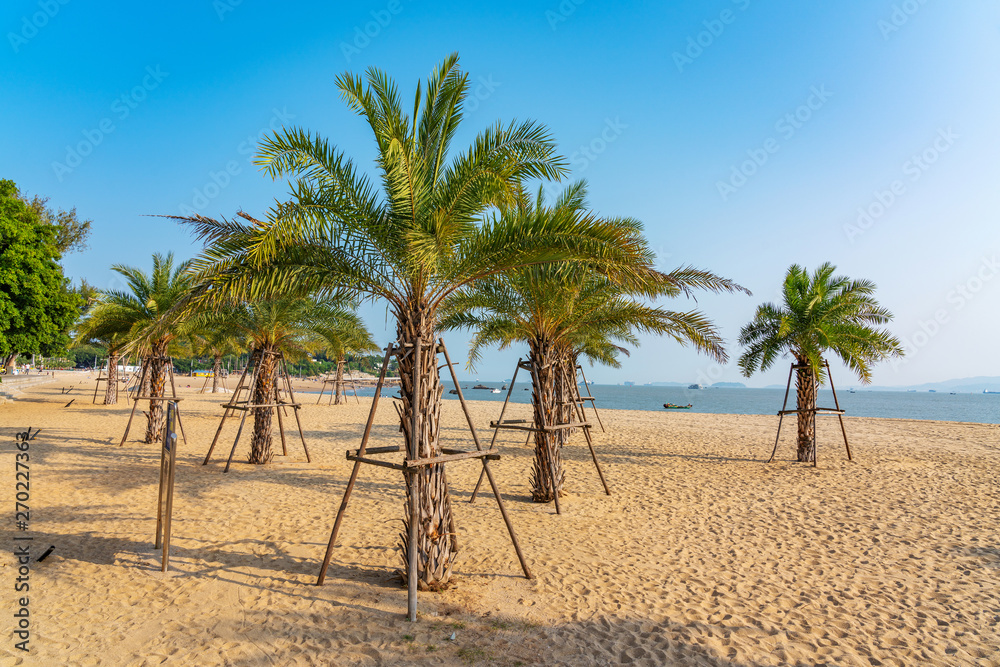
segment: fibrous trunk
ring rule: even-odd
[[[335,381],[335,397],[334,404],[337,405],[346,403],[346,397],[344,387],[343,374],[345,359],[342,354],[338,360]]]
[[[160,340],[153,343],[147,374],[149,381],[149,393],[143,395],[151,397],[149,404],[147,429],[145,443],[161,442],[163,435],[163,430],[165,423],[163,401],[154,397],[164,397],[165,384],[169,371],[167,353],[168,341]]]
[[[397,352],[402,396],[402,427],[406,445],[407,459],[427,458],[441,455],[439,439],[442,387],[437,367],[433,324],[418,311],[408,317],[400,317],[397,331],[400,348]],[[417,571],[418,587],[423,590],[438,590],[447,586],[458,549],[456,534],[445,470],[442,464],[420,466],[407,475],[407,502],[402,539],[405,570],[409,574],[408,536],[411,502],[415,499],[417,507]],[[421,345],[419,366],[415,365],[414,349],[418,340]]]
[[[222,372],[222,355],[216,353],[213,360],[213,366],[212,393],[219,393],[219,379]]]
[[[8,376],[13,375],[13,371],[18,354],[14,353],[6,357],[4,361],[5,372]]]
[[[532,369],[532,403],[535,428],[540,430],[534,432],[535,454],[531,477],[532,499],[536,502],[549,502],[562,492],[564,473],[560,452],[562,442],[558,431],[545,430],[561,423],[561,409],[557,386],[560,382],[559,377],[563,372],[554,347],[548,340],[531,340],[529,359]]]
[[[815,412],[817,384],[816,376],[811,366],[796,369],[797,412],[797,462],[809,462],[813,460],[815,452],[815,434],[816,416]],[[805,364],[805,360],[799,360],[799,365]]]
[[[272,416],[274,408],[270,407],[253,407],[254,424],[250,455],[248,461],[254,464],[265,464],[270,462],[273,456],[272,447]],[[278,363],[278,357],[269,347],[257,351],[257,364],[256,381],[251,393],[253,405],[274,404],[275,380]]]
[[[104,403],[106,405],[116,405],[118,401],[118,368],[119,352],[109,350],[108,355],[108,361],[107,384]]]

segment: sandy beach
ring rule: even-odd
[[[245,432],[231,472],[221,473],[238,424],[229,421],[212,464],[200,465],[221,417],[223,397],[197,393],[202,381],[178,377],[187,442],[179,448],[170,569],[165,575],[153,544],[160,447],[140,443],[146,420],[139,415],[126,446],[118,448],[131,405],[91,405],[94,380],[68,372],[0,407],[0,496],[8,513],[1,532],[5,619],[0,665],[646,665],[1000,665],[1000,426],[847,417],[855,461],[846,461],[836,418],[819,419],[819,467],[793,463],[794,420],[784,430],[775,463],[765,464],[773,443],[777,417],[604,410],[594,438],[613,495],[605,496],[580,433],[566,446],[567,490],[559,517],[552,506],[530,503],[531,452],[520,433],[500,434],[502,457],[493,467],[534,578],[524,579],[491,493],[467,503],[481,467],[475,461],[448,464],[461,550],[453,587],[440,593],[420,593],[420,622],[405,621],[406,593],[397,576],[403,497],[403,476],[389,469],[363,467],[324,586],[313,585],[349,472],[344,450],[357,447],[371,398],[332,407],[306,396],[300,413],[313,462],[307,464],[296,437],[288,436],[289,454],[264,467],[244,463],[250,440]],[[30,564],[30,654],[16,650],[11,636],[17,572],[14,537],[31,535],[33,558],[54,544],[52,556]],[[30,447],[30,530],[14,531],[15,433],[30,426],[42,430]],[[444,402],[444,446],[472,448],[458,401]],[[401,443],[395,411],[386,400],[380,406],[370,447]],[[470,402],[481,440],[488,443],[499,403]],[[516,405],[510,418],[527,417],[528,406]]]

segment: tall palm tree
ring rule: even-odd
[[[317,332],[321,339],[321,347],[337,360],[337,365],[334,388],[334,404],[338,405],[346,402],[343,375],[346,356],[349,353],[373,352],[379,349],[371,333],[357,314],[352,312],[337,323],[336,327],[318,329]]]
[[[274,390],[279,375],[278,354],[288,357],[303,356],[308,349],[323,344],[324,332],[334,331],[356,323],[356,314],[350,310],[351,304],[342,300],[306,298],[286,295],[272,299],[247,301],[224,308],[220,311],[220,321],[224,321],[231,332],[245,341],[251,349],[252,361],[257,367],[255,384],[250,388],[252,403],[259,406],[274,403]],[[272,422],[273,408],[256,406],[253,410],[254,424],[249,463],[266,464],[272,460]]]
[[[149,396],[162,398],[169,371],[167,357],[170,345],[186,332],[187,316],[176,307],[187,297],[192,285],[189,260],[175,265],[173,254],[154,253],[152,271],[148,274],[137,268],[124,265],[113,265],[112,269],[123,276],[128,286],[128,291],[116,290],[105,291],[93,308],[90,317],[101,331],[115,333],[129,342],[125,349],[144,351],[147,359],[152,359],[148,365],[147,380],[149,384]],[[151,399],[147,419],[145,442],[152,443],[161,440],[165,420],[162,401]]]
[[[747,349],[739,359],[739,366],[746,377],[771,367],[780,356],[791,354],[795,361],[797,398],[797,461],[808,462],[815,449],[815,414],[817,387],[825,378],[824,356],[832,350],[866,385],[871,379],[871,364],[887,358],[904,354],[900,341],[886,330],[872,327],[892,320],[892,313],[880,306],[873,296],[876,288],[874,282],[833,275],[837,267],[825,262],[810,276],[805,268],[793,264],[788,270],[782,288],[783,304],[765,303],[759,306],[752,321],[741,329],[739,343]]]
[[[645,304],[634,297],[677,296],[698,288],[716,292],[746,291],[728,279],[688,267],[667,274],[650,271],[642,283],[625,288],[583,263],[550,263],[525,267],[473,283],[450,297],[443,310],[442,328],[467,328],[475,331],[470,350],[470,365],[478,361],[485,346],[497,345],[502,349],[516,343],[527,343],[532,371],[532,403],[535,426],[541,429],[567,423],[572,414],[577,358],[581,355],[615,366],[621,343],[638,345],[637,332],[666,335],[683,344],[691,344],[719,361],[727,358],[721,338],[709,320],[698,311],[676,312]],[[531,480],[533,501],[548,502],[563,490],[564,473],[560,451],[569,430],[535,430],[535,457]],[[521,216],[586,215],[585,184],[579,182],[564,191],[553,208],[545,208],[541,191],[534,202],[523,201],[518,209]]]
[[[434,355],[438,313],[442,301],[456,289],[489,275],[531,263],[571,257],[599,257],[605,266],[616,266],[622,280],[635,275],[636,258],[648,263],[650,255],[637,228],[574,218],[524,220],[496,212],[512,206],[521,195],[523,178],[560,178],[567,170],[545,128],[534,122],[497,124],[478,135],[464,152],[454,155],[453,142],[463,117],[463,103],[469,92],[468,76],[459,70],[457,55],[451,55],[431,75],[424,90],[418,85],[410,117],[405,113],[395,83],[382,71],[371,68],[364,79],[346,73],[337,78],[337,86],[348,106],[367,121],[375,142],[377,182],[359,172],[351,159],[325,139],[301,129],[286,129],[263,141],[259,162],[271,177],[293,177],[291,201],[276,207],[270,221],[187,219],[209,245],[200,263],[216,275],[209,288],[219,292],[248,289],[256,295],[293,289],[326,293],[351,291],[372,299],[384,299],[396,320],[398,368],[402,379],[402,421],[408,459],[439,456],[438,432],[441,386]],[[438,588],[447,584],[457,551],[449,493],[443,465],[434,464],[408,476],[407,501],[419,506],[417,574],[421,588]]]

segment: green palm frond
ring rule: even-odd
[[[835,275],[836,267],[825,262],[810,275],[806,269],[798,265],[792,265],[786,274],[781,290],[783,305],[765,303],[758,307],[754,319],[740,330],[739,344],[746,349],[739,361],[740,370],[748,377],[758,370],[767,370],[780,356],[791,353],[800,363],[809,363],[821,381],[825,378],[824,355],[831,350],[866,384],[871,381],[871,364],[887,358],[901,356],[903,351],[900,341],[885,330],[872,327],[892,320],[891,312],[880,306],[874,298],[875,284],[866,280],[855,280]]]

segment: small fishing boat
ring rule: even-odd
[[[673,403],[666,403],[662,406],[667,409],[689,409],[693,407],[693,405],[689,404],[685,406],[672,404]]]
[[[498,394],[501,393],[501,389],[495,388],[494,388],[490,390],[490,393],[494,394]]]

